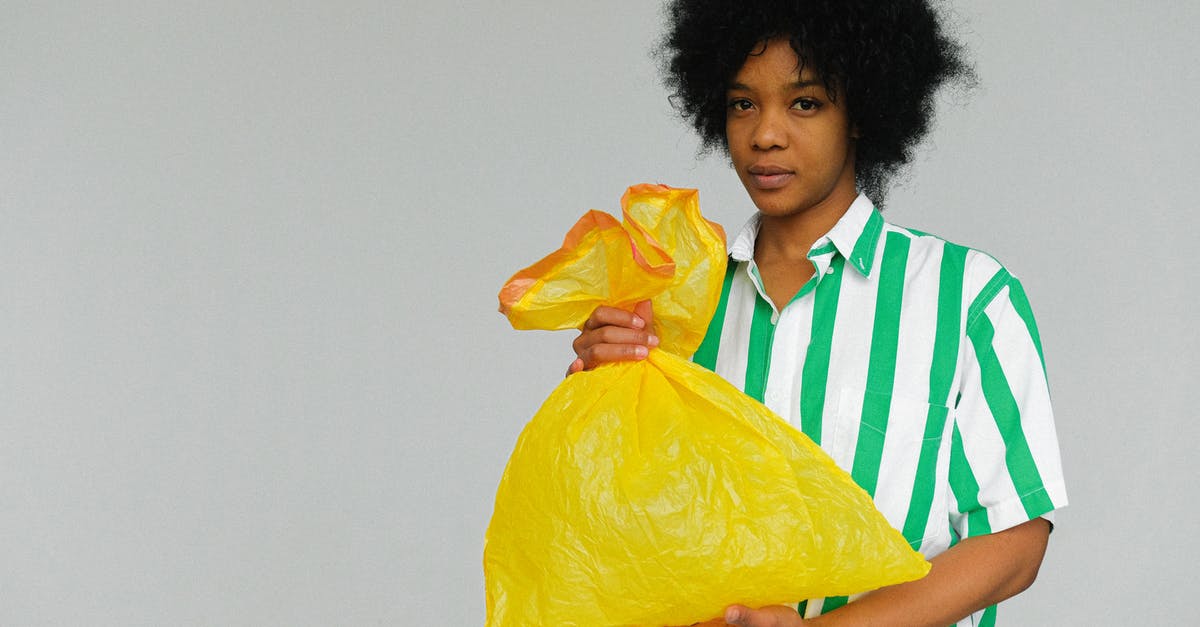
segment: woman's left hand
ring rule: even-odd
[[[723,617],[700,623],[696,623],[693,627],[724,627],[728,626],[749,627],[801,627],[811,624],[800,617],[795,608],[786,606],[769,606],[756,610],[743,606],[735,605],[727,608]]]
[[[726,609],[724,619],[727,624],[742,627],[802,627],[810,623],[801,618],[795,607],[781,606],[770,606],[755,610],[744,606],[734,605]]]

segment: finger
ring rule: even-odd
[[[725,622],[742,627],[801,627],[806,623],[799,615],[794,608],[783,606],[771,606],[756,610],[743,606],[735,605],[727,608],[725,614]]]
[[[606,326],[592,330],[582,331],[573,344],[577,354],[583,349],[595,344],[632,344],[641,345],[653,348],[658,345],[658,338],[647,331],[614,326]]]
[[[633,312],[611,307],[602,306],[596,308],[584,324],[583,329],[588,330],[608,326],[616,326],[634,329],[642,329],[647,327],[646,321],[641,317]]]
[[[591,369],[606,363],[636,361],[644,359],[648,356],[648,347],[636,344],[597,344],[589,347],[580,352],[579,357],[584,361],[584,369]]]
[[[584,360],[578,358],[569,365],[569,366],[565,375],[569,377],[571,375],[581,371],[584,369]]]
[[[654,316],[653,312],[652,303],[650,300],[646,300],[640,302],[635,305],[633,312],[637,317],[641,318],[644,322],[646,329],[652,329]]]
[[[642,331],[609,326],[592,331],[583,331],[572,344],[577,357],[584,359],[584,369],[589,369],[606,362],[619,361],[639,360],[647,357],[649,349],[657,347],[659,343],[658,337]]]
[[[750,625],[749,620],[749,609],[743,606],[735,606],[728,606],[725,611],[724,618],[727,624],[743,626],[744,627]]]

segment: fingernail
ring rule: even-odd
[[[648,356],[648,348],[644,346],[637,346],[634,350],[635,356],[640,359]]]
[[[637,316],[634,316],[632,320],[632,324],[634,328],[644,328],[645,324],[644,320]]]
[[[727,623],[737,622],[741,617],[739,611],[735,608],[727,608],[724,619]]]
[[[659,338],[655,335],[648,335],[648,346],[653,347],[657,347],[659,344]]]

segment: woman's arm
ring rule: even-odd
[[[889,625],[945,627],[978,610],[1012,597],[1029,587],[1036,577],[1044,555],[1050,528],[1046,520],[1038,518],[1006,530],[966,539],[931,560],[932,568],[927,576],[919,580],[876,590],[828,614],[804,621],[794,610],[778,606],[756,610],[738,606],[729,607],[724,618],[727,623],[744,627],[772,627]]]

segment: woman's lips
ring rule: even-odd
[[[792,171],[782,168],[774,166],[751,166],[748,170],[755,187],[760,189],[769,190],[781,188],[789,183],[795,175]]]

